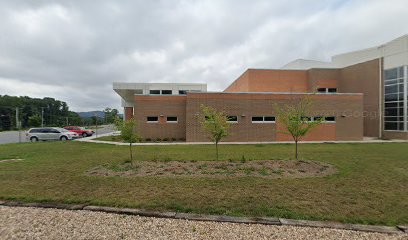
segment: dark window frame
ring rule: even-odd
[[[161,91],[159,90],[149,90],[149,94],[156,95],[160,95]]]
[[[146,118],[146,122],[149,123],[157,123],[159,119],[159,117],[157,116],[147,116]],[[149,118],[153,118],[157,120],[149,120]]]
[[[171,90],[165,89],[167,90],[161,90],[161,95],[172,95],[172,90]]]
[[[251,122],[254,123],[275,123],[276,121],[276,117],[274,116],[252,116],[251,118]],[[267,120],[267,118],[273,118],[273,120]],[[257,120],[254,120],[254,118],[257,118]]]
[[[171,123],[178,123],[178,117],[176,116],[167,116],[166,118],[166,122]],[[169,120],[169,118],[175,118],[175,120]]]
[[[232,123],[238,123],[238,116],[227,116],[227,122]]]

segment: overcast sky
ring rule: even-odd
[[[251,0],[210,1],[192,0],[181,1],[171,0],[87,1],[83,0],[71,1],[21,1],[17,0],[9,1],[1,0],[0,8],[0,95],[26,95],[32,97],[53,97],[67,102],[71,110],[77,111],[100,110],[108,106],[120,108],[120,98],[112,89],[112,81],[133,82],[184,82],[207,83],[210,91],[222,90],[248,68],[279,68],[288,62],[300,58],[329,61],[332,55],[378,45],[408,33],[408,4],[406,0],[305,1]]]

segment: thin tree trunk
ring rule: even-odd
[[[132,143],[130,143],[129,147],[130,145],[130,161],[131,159],[130,163],[133,168],[133,161],[132,148]]]
[[[298,142],[296,139],[295,144],[295,155],[297,161],[298,159]]]
[[[218,142],[216,142],[215,146],[216,144],[216,159],[218,162]]]

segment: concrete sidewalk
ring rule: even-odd
[[[346,143],[408,143],[408,140],[385,140],[369,138],[365,138],[361,141],[302,141],[298,144],[306,144],[327,143],[333,144]],[[203,145],[214,144],[211,142],[147,142],[143,143],[134,143],[134,145],[142,146],[161,145]],[[235,145],[259,144],[294,144],[294,141],[274,141],[272,142],[221,142],[218,144]],[[116,145],[129,145],[129,143],[106,141],[95,140],[95,136],[90,137],[78,139],[74,141],[76,141],[96,143]],[[111,132],[113,133],[101,134],[97,138],[105,136],[118,135],[120,132]]]

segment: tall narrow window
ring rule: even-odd
[[[403,131],[405,130],[404,123],[404,117],[406,114],[406,98],[404,92],[404,77],[406,77],[404,73],[404,67],[400,67],[396,68],[390,69],[384,71],[384,130],[394,130]]]

